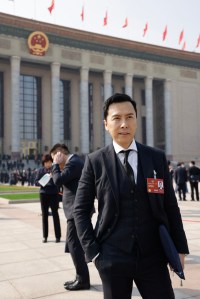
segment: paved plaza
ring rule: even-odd
[[[31,299],[35,298],[50,299],[103,299],[102,286],[97,270],[91,262],[89,265],[91,280],[91,290],[70,292],[63,289],[63,282],[74,278],[74,268],[69,254],[64,254],[64,244],[66,227],[66,223],[62,207],[59,211],[61,221],[62,233],[62,239],[61,243],[55,243],[55,238],[53,230],[53,222],[51,216],[49,218],[50,232],[47,244],[42,243],[41,213],[39,202],[33,203],[9,204],[0,199],[0,299]],[[186,267],[185,272],[186,280],[182,282],[184,286],[180,286],[180,279],[175,275],[171,275],[171,277],[175,291],[176,299],[186,299],[191,298],[196,299],[200,299],[200,202],[193,202],[189,201],[179,203],[189,244],[190,254],[186,259]],[[136,299],[141,298],[134,286],[132,297]]]

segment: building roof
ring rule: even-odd
[[[0,13],[0,34],[18,37],[27,39],[30,33],[34,31],[43,31],[48,37],[50,43],[55,44],[76,48],[110,54],[145,60],[162,63],[186,67],[200,69],[200,54],[198,53],[191,52],[153,45],[104,35],[94,33],[56,25],[43,22],[2,13]]]

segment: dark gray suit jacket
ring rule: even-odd
[[[53,165],[52,168],[52,174],[54,183],[59,186],[63,186],[63,195],[62,199],[64,212],[67,219],[72,219],[73,217],[73,210],[74,202],[79,180],[81,175],[84,163],[83,160],[77,155],[75,153],[65,165],[63,170],[61,172],[58,164]]]
[[[112,144],[97,151],[90,154],[86,157],[84,168],[80,179],[75,201],[74,210],[74,216],[78,234],[80,240],[83,248],[86,254],[86,259],[88,262],[92,260],[100,250],[101,244],[110,234],[114,228],[120,213],[119,206],[119,195],[116,171],[117,171],[116,161],[117,157]],[[163,179],[164,183],[164,194],[160,194],[148,193],[151,209],[153,215],[159,223],[163,223],[169,228],[173,239],[179,253],[189,253],[185,234],[182,223],[180,212],[170,178],[166,158],[163,151],[136,143],[141,164],[142,169],[145,179],[154,177],[154,169],[159,179]],[[98,218],[94,230],[91,221],[90,212],[96,197],[98,200]]]

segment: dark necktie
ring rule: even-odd
[[[125,150],[119,152],[124,154],[124,167],[127,174],[133,186],[134,187],[135,187],[135,183],[134,172],[131,166],[128,161],[128,159],[129,153],[133,150],[128,150],[124,151]]]

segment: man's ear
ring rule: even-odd
[[[106,131],[108,131],[107,122],[108,121],[104,120],[104,126]]]

